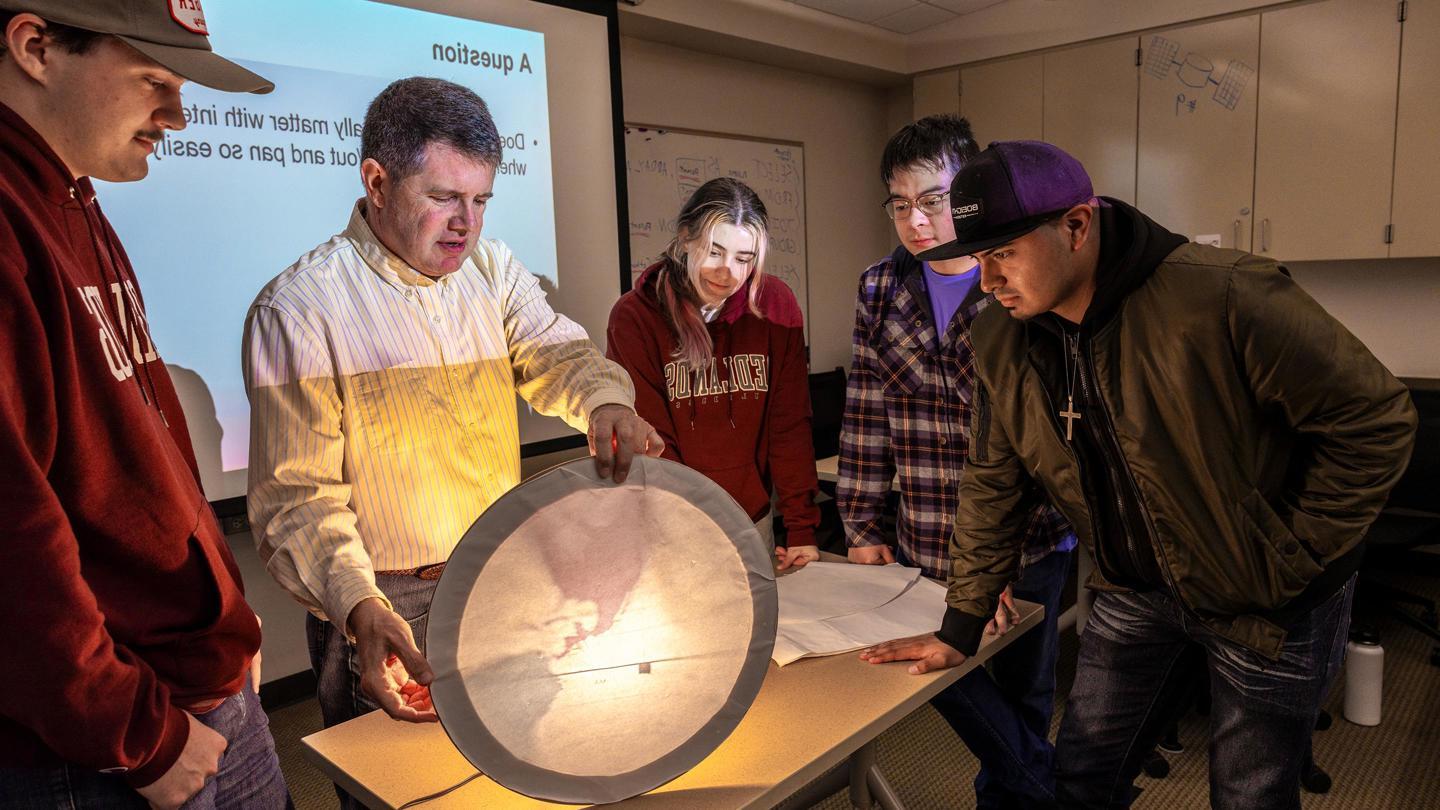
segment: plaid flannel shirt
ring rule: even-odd
[[[943,579],[949,575],[948,547],[959,502],[959,478],[968,453],[970,404],[973,390],[973,357],[969,325],[992,299],[975,285],[939,339],[921,265],[903,246],[862,274],[857,300],[852,363],[841,435],[837,500],[849,547],[863,547],[886,543],[881,521],[894,476],[899,475],[900,501],[895,540],[901,553],[929,576]],[[1067,522],[1046,502],[1037,508],[1025,528],[1022,565],[1028,565],[1053,551],[1074,549],[1076,539]]]

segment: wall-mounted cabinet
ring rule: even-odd
[[[1425,3],[1411,2],[1403,26],[1395,155],[1395,175],[1392,222],[1394,226],[1390,257],[1440,256],[1440,106],[1436,100],[1440,98],[1440,2],[1429,0]]]
[[[1043,57],[1043,139],[1071,153],[1085,166],[1097,194],[1135,203],[1137,86],[1135,61],[1137,41],[1133,36],[1045,53]]]
[[[960,112],[970,123],[978,144],[983,148],[992,141],[1009,140],[1034,140],[1043,138],[1043,62],[1040,54],[1000,61],[962,69],[960,75]]]
[[[1396,0],[1326,0],[1145,33],[1136,38],[1127,37],[960,68],[960,105],[982,146],[993,140],[1040,137],[1062,146],[1086,164],[1099,193],[1130,200],[1162,225],[1189,237],[1291,261],[1440,256],[1440,67],[1440,0],[1409,0],[1403,24]]]
[[[1386,257],[1395,142],[1396,98],[1401,29],[1395,0],[1330,0],[1261,13],[1261,77],[1255,159],[1255,252],[1289,261]]]
[[[1260,43],[1259,18],[1248,16],[1177,28],[1142,36],[1138,119],[1137,206],[1160,224],[1197,241],[1219,241],[1223,247],[1250,249],[1256,113],[1256,73]]]

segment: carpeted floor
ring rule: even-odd
[[[1431,642],[1391,618],[1358,616],[1371,619],[1380,631],[1385,651],[1385,717],[1380,727],[1364,728],[1342,720],[1343,680],[1334,688],[1328,708],[1336,720],[1329,730],[1315,733],[1314,748],[1317,763],[1331,774],[1335,785],[1327,795],[1303,794],[1304,810],[1416,810],[1440,808],[1440,668],[1430,665]],[[978,766],[937,713],[927,706],[899,723],[878,739],[878,763],[910,810],[946,810],[973,807],[972,781]],[[1208,807],[1206,754],[1207,719],[1192,713],[1181,723],[1181,740],[1187,749],[1184,754],[1170,756],[1171,774],[1162,780],[1141,776],[1137,784],[1144,791],[1133,806],[1138,810],[1169,810]],[[318,708],[311,700],[269,713],[281,761],[298,810],[318,810],[337,806],[330,783],[304,760],[298,739],[320,728]],[[1073,676],[1077,640],[1072,633],[1063,637],[1058,679],[1063,693]],[[1440,599],[1440,579],[1427,576],[1396,576],[1391,582]],[[841,793],[816,806],[822,810],[849,810],[848,795]]]

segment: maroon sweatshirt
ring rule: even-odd
[[[14,112],[0,104],[0,527],[0,646],[7,658],[0,694],[0,767],[73,765],[123,774],[137,788],[155,781],[173,764],[188,738],[188,721],[177,707],[202,705],[237,693],[261,638],[256,618],[244,600],[239,571],[201,488],[184,417],[167,369],[150,339],[142,300],[129,262],[99,207],[88,178],[75,179],[43,139]],[[169,217],[162,200],[156,200],[155,216]]]
[[[813,501],[817,487],[802,314],[788,285],[767,276],[757,302],[764,317],[759,319],[747,308],[749,281],[729,298],[708,328],[714,347],[714,358],[706,369],[693,369],[672,357],[677,342],[655,298],[655,283],[660,264],[646,268],[634,289],[621,297],[611,311],[607,334],[607,355],[627,369],[636,387],[636,412],[656,428],[666,443],[663,456],[698,470],[719,484],[757,521],[769,512],[773,485],[788,534],[787,545],[813,545],[820,514]]]

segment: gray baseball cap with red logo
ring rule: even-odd
[[[0,10],[32,13],[48,21],[101,34],[111,34],[185,79],[222,91],[268,93],[275,87],[272,82],[214,53],[211,47],[201,0],[0,0]]]
[[[993,143],[963,166],[952,181],[949,198],[956,239],[919,254],[918,259],[932,261],[957,258],[988,250],[1018,238],[1095,196],[1090,178],[1078,160],[1054,145],[1038,141],[1007,141]]]

